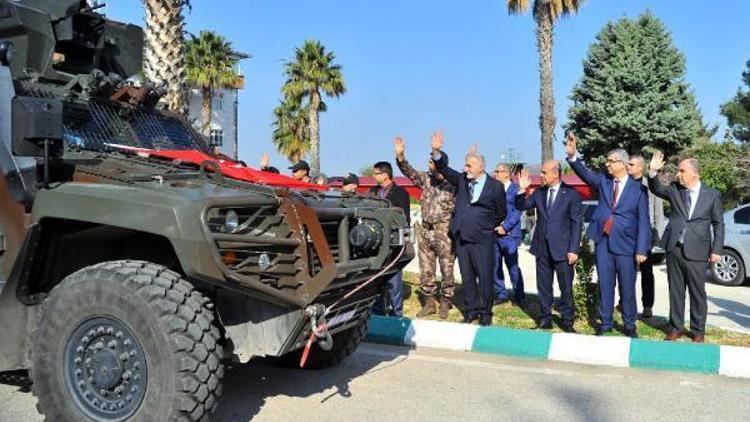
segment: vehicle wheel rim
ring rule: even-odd
[[[83,321],[69,338],[65,349],[66,383],[69,391],[82,412],[93,419],[98,420],[118,421],[127,419],[138,409],[144,399],[147,383],[147,369],[144,351],[132,331],[122,321],[106,316],[98,316]]]
[[[722,255],[720,261],[715,266],[715,271],[717,276],[721,281],[728,282],[732,281],[736,279],[739,273],[739,264],[736,259],[730,256],[726,255]]]

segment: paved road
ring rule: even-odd
[[[233,368],[228,373],[220,412],[216,420],[224,422],[267,421],[440,421],[457,420],[490,421],[506,420],[513,421],[733,421],[746,420],[750,414],[750,381],[716,376],[622,369],[514,359],[463,352],[449,352],[430,349],[411,350],[399,347],[365,344],[348,360],[339,367],[317,372],[310,372],[274,367],[262,360]],[[22,378],[6,376],[0,378],[0,420],[6,422],[41,421],[34,409],[34,400]]]
[[[708,282],[706,286],[708,298],[708,313],[707,324],[714,326],[740,332],[750,333],[750,284],[738,287],[727,287]],[[655,280],[655,302],[654,311],[656,315],[668,317],[669,313],[669,307],[668,284],[666,270],[666,266],[662,264],[654,268]],[[519,264],[522,270],[525,282],[526,291],[536,293],[535,276],[535,263],[534,258],[528,251],[528,247],[522,246],[519,252]],[[406,267],[406,271],[419,273],[418,261],[416,258]],[[686,292],[686,324],[689,324],[689,303]],[[639,311],[641,310],[640,299],[640,280],[637,280],[637,290]],[[460,279],[457,263],[455,267],[455,278]],[[506,287],[511,288],[510,283],[505,270],[506,278]],[[555,294],[559,296],[559,290],[555,285]]]

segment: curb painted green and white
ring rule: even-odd
[[[631,367],[725,375],[733,377],[750,378],[750,348],[727,346],[646,340],[623,337],[599,337],[586,335],[478,326],[474,325],[403,318],[372,316],[367,341],[386,344],[436,348],[503,355],[517,357],[619,367]]]

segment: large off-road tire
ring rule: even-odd
[[[38,328],[33,338],[31,375],[34,382],[33,391],[38,398],[38,409],[48,422],[119,421],[206,421],[217,405],[223,375],[221,333],[210,301],[179,275],[162,266],[140,261],[113,261],[87,267],[67,277],[51,291],[43,304]]]
[[[337,365],[353,353],[365,337],[369,326],[369,310],[361,316],[357,325],[332,335],[333,341],[333,347],[329,351],[324,350],[316,343],[312,345],[304,369],[321,369]],[[275,359],[275,362],[282,366],[299,368],[301,358],[304,348],[303,349],[295,350]]]

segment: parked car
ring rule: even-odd
[[[598,200],[583,200],[582,204],[584,208],[583,223],[583,228],[584,234],[587,229],[592,219],[595,210],[598,205]],[[661,264],[664,260],[666,255],[665,251],[660,246],[654,246],[651,251],[652,263],[655,265]],[[593,241],[589,239],[589,245],[592,251],[594,250],[594,245]]]
[[[711,266],[711,274],[714,281],[719,284],[731,286],[738,286],[743,284],[746,280],[748,276],[747,267],[750,263],[750,204],[746,204],[728,211],[724,215],[725,229],[725,236],[724,247],[721,252],[721,258],[720,262]]]

